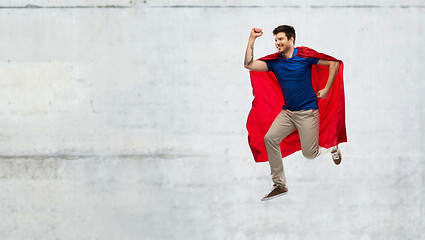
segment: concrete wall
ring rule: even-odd
[[[425,87],[424,74],[425,6],[422,1],[261,1],[126,1],[122,0],[94,1],[9,0],[0,2],[0,194],[0,239],[424,239],[425,191],[425,152],[424,147]],[[268,164],[254,164],[247,142],[245,124],[252,99],[248,71],[243,68],[243,58],[251,26],[262,27],[265,34],[255,42],[255,56],[260,57],[275,51],[272,30],[279,24],[291,24],[297,29],[297,45],[310,47],[343,60],[345,64],[345,78],[348,143],[342,145],[344,159],[342,165],[335,167],[328,156],[308,162],[298,153],[284,159],[290,192],[286,197],[265,203],[258,201],[271,187]]]

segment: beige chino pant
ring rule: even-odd
[[[270,165],[272,179],[275,185],[286,186],[286,178],[284,172],[283,164],[280,147],[280,144],[283,139],[297,129],[299,133],[302,151],[304,156],[309,159],[313,159],[320,155],[321,151],[319,144],[319,133],[320,117],[319,110],[315,109],[316,110],[304,110],[298,111],[282,110],[275,119],[264,138]]]

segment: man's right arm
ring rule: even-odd
[[[264,72],[268,71],[268,69],[267,65],[264,61],[258,60],[254,60],[253,51],[254,47],[255,39],[263,34],[262,29],[258,28],[252,28],[247,47],[245,54],[245,56],[244,67],[252,71],[259,71]]]

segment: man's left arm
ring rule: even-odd
[[[328,95],[334,81],[338,72],[340,64],[338,61],[334,61],[319,59],[318,63],[316,64],[321,65],[329,66],[329,76],[325,88],[317,92],[317,97],[319,98],[326,99]]]

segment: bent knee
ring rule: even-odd
[[[273,135],[274,134],[271,134],[267,133],[264,138],[264,141],[268,143],[273,143],[278,142],[278,137]]]
[[[267,142],[271,142],[273,138],[272,139],[271,135],[267,134],[264,136],[264,141]]]
[[[302,151],[303,156],[308,159],[310,160],[315,159],[319,154],[317,153],[319,153],[318,149],[316,149],[312,151]]]

